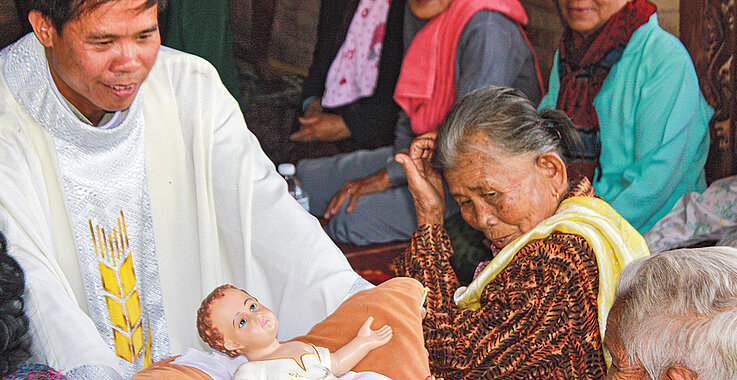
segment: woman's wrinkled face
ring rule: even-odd
[[[464,220],[474,228],[482,232],[497,248],[502,248],[521,235],[529,231],[543,220],[553,215],[558,205],[555,188],[546,169],[539,165],[536,154],[511,155],[493,147],[486,137],[479,136],[474,138],[479,146],[489,147],[488,153],[473,149],[461,154],[456,167],[444,171],[444,176],[448,184],[450,193],[460,206]]]
[[[412,12],[417,18],[422,19],[428,19],[432,18],[441,13],[448,7],[453,0],[408,0]]]
[[[599,30],[609,19],[613,15],[623,8],[629,0],[557,0],[561,14],[565,22],[574,30],[586,35],[593,33]]]

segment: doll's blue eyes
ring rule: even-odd
[[[249,309],[250,311],[254,311],[256,309],[256,305],[255,304],[251,304],[253,305],[250,305]]]
[[[246,319],[242,319],[241,321],[240,319],[239,326],[239,327],[243,327],[246,323]]]

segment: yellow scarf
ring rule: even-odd
[[[584,237],[594,250],[599,274],[599,293],[597,299],[599,325],[602,339],[605,331],[608,312],[613,302],[616,279],[624,266],[638,258],[649,255],[648,247],[640,234],[606,202],[598,198],[577,196],[566,199],[559,206],[555,214],[541,222],[536,227],[507,245],[467,287],[461,287],[456,291],[454,299],[458,307],[473,310],[480,308],[480,298],[485,286],[501,272],[511,261],[519,250],[531,241],[544,238],[555,232],[574,234]],[[605,351],[605,358],[609,367],[610,356]]]

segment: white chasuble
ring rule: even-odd
[[[106,131],[80,122],[53,92],[43,48],[31,33],[0,53],[0,228],[8,239],[10,252],[21,264],[26,274],[27,291],[24,297],[33,341],[34,361],[46,363],[74,378],[102,378],[96,371],[120,372],[126,378],[150,361],[184,352],[187,347],[206,349],[196,331],[195,314],[201,300],[215,287],[226,282],[247,290],[278,314],[280,341],[302,335],[331,312],[347,297],[369,284],[353,271],[345,258],[313,218],[287,192],[286,185],[246,125],[238,105],[219,80],[215,68],[201,58],[163,47],[122,123]]]
[[[136,97],[125,118],[117,127],[107,130],[96,128],[75,118],[57,96],[47,79],[48,69],[43,55],[20,52],[14,56],[37,69],[8,77],[7,83],[21,104],[35,120],[48,129],[53,139],[84,287],[88,302],[88,312],[99,333],[118,357],[121,371],[127,378],[154,362],[169,356],[169,342],[165,320],[145,166],[144,143],[144,122],[140,95]],[[28,43],[17,47],[32,49],[40,45]]]

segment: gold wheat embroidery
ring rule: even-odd
[[[146,349],[143,356],[143,368],[147,367],[152,363],[150,330],[146,332],[145,342],[143,328],[141,307],[134,267],[130,250],[123,211],[117,221],[118,226],[109,233],[98,225],[93,226],[92,221],[88,221],[101,276],[102,284],[110,321],[113,326],[114,345],[117,356],[129,362],[134,363],[142,350]]]

